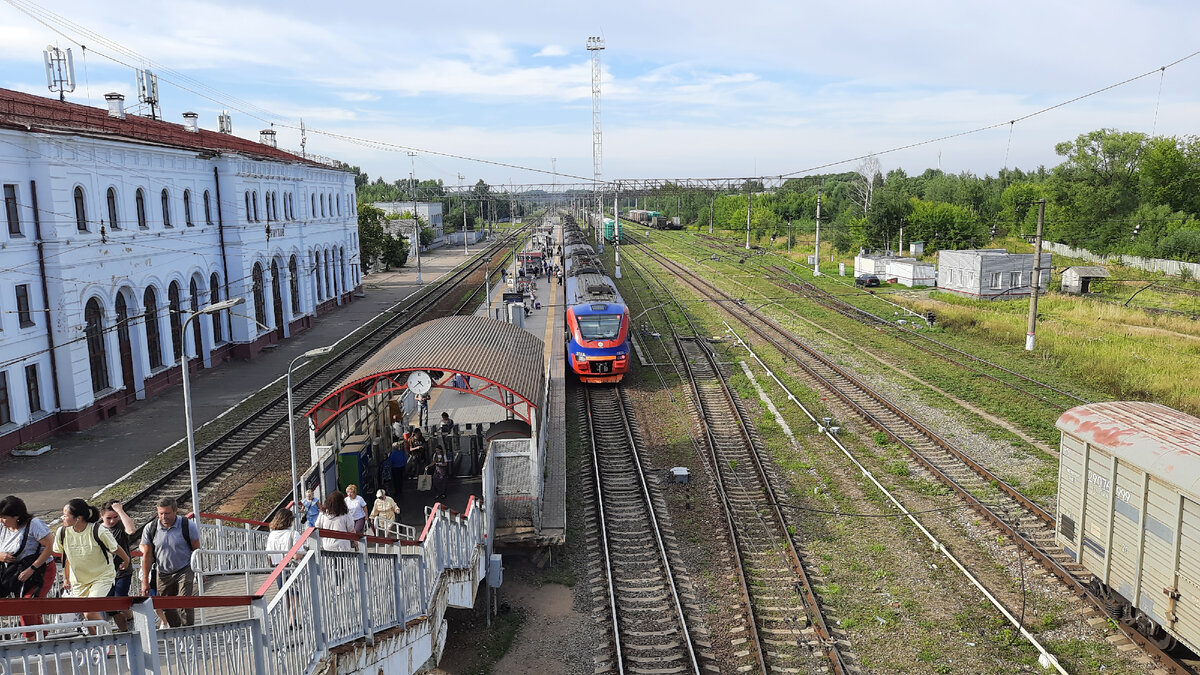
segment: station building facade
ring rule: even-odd
[[[109,94],[107,110],[0,89],[0,185],[3,189],[5,229],[0,234],[0,455],[57,430],[79,430],[118,413],[132,401],[152,396],[180,378],[180,359],[187,353],[193,370],[254,357],[265,347],[311,326],[316,316],[351,300],[360,287],[359,248],[353,174],[278,150],[268,129],[257,142],[199,128],[196,114],[186,113],[182,125],[126,114],[121,97]],[[246,300],[233,310],[188,320],[194,310],[237,296]]]

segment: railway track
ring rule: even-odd
[[[752,662],[741,669],[765,672],[830,672],[840,674],[857,672],[853,657],[844,652],[845,643],[832,633],[811,582],[809,569],[803,562],[776,496],[762,442],[753,424],[742,409],[713,356],[684,311],[691,335],[683,337],[672,325],[673,341],[679,355],[681,378],[688,383],[700,430],[700,450],[707,452],[717,491],[738,559],[737,570],[748,614],[745,635],[734,639],[735,656]],[[681,308],[666,286],[659,285],[671,303]],[[649,277],[633,266],[634,272],[644,280]]]
[[[746,306],[729,307],[729,314],[803,369],[818,390],[831,394],[864,422],[882,431],[904,448],[929,474],[959,496],[992,525],[1001,531],[1075,593],[1090,600],[1097,616],[1107,616],[1106,604],[1089,589],[1093,576],[1055,544],[1055,517],[927,427],[917,421],[849,373],[758,311]],[[634,245],[702,296],[722,299],[732,303],[734,299],[723,291],[642,244]],[[1128,625],[1119,623],[1123,634],[1143,649],[1157,665],[1171,672],[1189,673],[1195,672],[1163,651],[1160,646]]]
[[[521,230],[497,240],[466,264],[402,303],[382,325],[368,331],[294,383],[293,394],[296,410],[301,410],[328,394],[351,371],[392,338],[421,321],[424,313],[446,299],[473,273],[483,266],[483,258],[505,249],[514,238],[520,236]],[[196,451],[198,486],[201,490],[248,465],[259,451],[288,434],[287,391],[275,396],[246,417]],[[152,516],[156,502],[163,497],[173,497],[184,503],[191,501],[188,464],[185,460],[139,491],[125,500],[125,509],[139,522]]]
[[[701,658],[689,630],[682,596],[690,591],[680,588],[657,513],[666,507],[656,498],[647,482],[639,456],[641,443],[631,407],[622,387],[585,387],[582,397],[583,416],[591,443],[596,510],[611,622],[612,651],[609,662],[598,664],[599,668],[609,667],[619,673],[699,673]]]

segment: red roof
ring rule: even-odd
[[[229,134],[214,132],[201,129],[197,132],[188,131],[182,124],[156,120],[127,113],[124,119],[109,116],[108,109],[67,102],[0,88],[0,128],[9,128],[27,131],[66,132],[119,141],[172,147],[198,151],[232,152],[256,158],[301,163],[328,169],[330,167],[276,148]]]

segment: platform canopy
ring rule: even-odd
[[[452,388],[456,374],[469,377],[468,391],[513,412],[515,416],[532,425],[545,389],[546,366],[543,341],[523,329],[487,316],[452,316],[436,319],[416,326],[394,338],[354,371],[332,392],[307,412],[311,427],[318,435],[346,411],[372,398],[406,390],[408,375],[415,370],[432,373],[434,387]]]

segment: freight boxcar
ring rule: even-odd
[[[1112,617],[1131,625],[1166,649],[1180,642],[1200,653],[1200,419],[1158,404],[1135,402],[1105,402],[1074,407],[1063,414],[1056,424],[1062,432],[1060,454],[1057,544],[1095,576],[1092,587],[1108,604]]]

